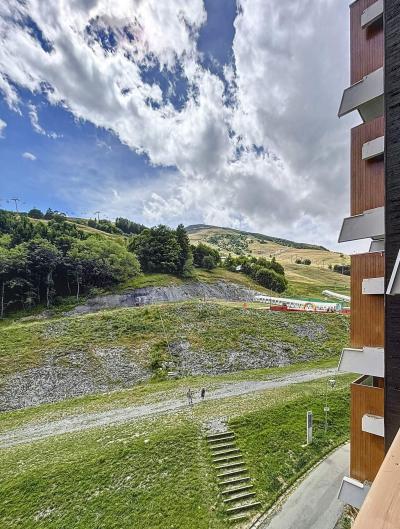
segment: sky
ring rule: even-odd
[[[204,223],[243,229],[335,248],[342,219],[349,214],[349,129],[359,121],[353,116],[338,120],[337,112],[343,90],[349,83],[348,0],[161,0],[51,0],[9,0],[0,4],[0,207],[13,208],[12,198],[20,198],[19,209],[49,208],[88,218],[98,211],[103,219],[124,216],[147,225]]]

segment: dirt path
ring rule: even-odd
[[[0,448],[6,448],[66,433],[72,433],[99,427],[120,424],[138,419],[180,410],[188,406],[186,398],[182,398],[144,405],[113,409],[102,412],[97,412],[82,414],[42,424],[35,424],[12,430],[0,436]],[[207,400],[217,400],[285,386],[292,384],[306,382],[333,375],[337,372],[336,368],[322,370],[318,369],[291,374],[286,376],[265,381],[244,381],[225,384],[213,391],[208,392]],[[194,405],[199,401],[195,398]]]

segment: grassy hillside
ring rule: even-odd
[[[320,246],[304,244],[247,232],[242,232],[228,228],[212,227],[199,225],[194,227],[188,227],[189,237],[193,244],[204,242],[218,249],[223,255],[241,253],[252,255],[256,257],[264,257],[268,258],[275,256],[278,261],[285,265],[295,263],[296,259],[303,259],[307,258],[311,260],[313,266],[321,267],[327,269],[329,264],[349,264],[349,257],[343,254],[332,252]]]
[[[233,363],[230,370],[240,369],[246,355],[252,360],[259,358],[262,352],[264,366],[291,363],[298,361],[336,356],[347,342],[348,317],[335,314],[279,313],[237,308],[213,303],[193,302],[188,303],[106,311],[94,314],[60,318],[55,320],[13,324],[0,329],[0,375],[5,375],[41,365],[49,354],[55,355],[55,361],[61,365],[68,365],[68,355],[78,351],[87,355],[87,362],[95,369],[99,367],[99,358],[95,355],[99,349],[120,347],[127,358],[155,371],[165,362],[173,361],[178,369],[188,370],[184,350],[190,351],[192,362],[197,361],[200,370],[216,373],[226,369],[227,358],[233,350],[238,353],[237,364]],[[181,350],[181,343],[186,346]]]
[[[0,517],[3,529],[22,528],[60,529],[67,527],[82,529],[145,527],[149,529],[227,529],[229,525],[223,512],[215,471],[212,467],[210,453],[204,440],[204,426],[214,419],[224,417],[236,435],[255,486],[257,498],[265,509],[314,463],[348,437],[348,377],[339,377],[337,386],[329,395],[330,414],[328,435],[323,433],[323,411],[326,382],[321,381],[261,392],[243,397],[228,398],[215,402],[205,402],[179,413],[135,422],[121,426],[96,429],[83,433],[69,434],[18,447],[1,450],[0,465],[0,495],[4,500],[0,506]],[[304,417],[308,408],[314,411],[315,442],[306,448],[302,446],[305,438]]]

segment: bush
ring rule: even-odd
[[[287,287],[287,280],[281,275],[275,272],[274,270],[262,267],[260,267],[257,271],[255,276],[255,280],[261,285],[275,292],[281,293],[285,291]]]
[[[28,213],[28,217],[35,219],[42,219],[44,215],[43,214],[41,210],[37,208],[32,208]]]
[[[202,263],[202,267],[207,270],[211,270],[215,268],[216,268],[217,264],[215,259],[214,257],[210,255],[207,255],[203,258]]]
[[[202,267],[206,268],[203,263],[205,257],[212,257],[215,264],[211,268],[215,268],[220,261],[220,255],[218,251],[210,246],[200,242],[197,246],[192,245],[191,248],[193,255],[194,265],[198,267]],[[212,262],[208,260],[209,263]]]

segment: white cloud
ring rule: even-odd
[[[225,67],[225,84],[229,85],[235,104],[227,104],[225,86],[222,79],[201,66],[197,49],[198,29],[207,21],[203,0],[122,0],[110,3],[106,0],[55,0],[45,5],[40,0],[10,1],[0,5],[0,86],[10,107],[17,108],[18,100],[15,86],[46,94],[50,103],[65,106],[77,117],[113,131],[129,147],[148,156],[152,165],[177,168],[162,172],[163,177],[141,188],[139,183],[123,192],[110,192],[106,206],[111,216],[114,209],[125,207],[120,197],[140,196],[143,216],[151,221],[175,222],[195,217],[208,223],[241,226],[276,235],[330,244],[335,240],[340,221],[347,209],[347,124],[335,119],[341,91],[346,84],[348,4],[331,0],[268,0],[239,0],[233,47],[234,65]],[[150,66],[172,73],[180,66],[189,86],[187,101],[179,111],[163,96],[161,87],[145,78],[142,71]],[[29,15],[43,32],[43,47],[21,23]],[[29,111],[32,125],[39,134],[44,134],[34,107]],[[104,38],[111,29],[107,52],[96,37],[100,29]],[[116,182],[109,182],[109,189],[115,189]]]
[[[3,120],[0,117],[0,138],[4,138],[4,133],[6,126],[7,128],[7,123]]]
[[[36,133],[46,136],[50,138],[55,139],[62,137],[62,136],[54,132],[47,132],[40,124],[37,110],[36,106],[30,103],[31,104],[28,104],[29,113],[28,111],[30,121],[32,126],[32,127]]]
[[[38,158],[35,155],[29,152],[24,152],[22,155],[23,158],[33,161],[34,161]]]

